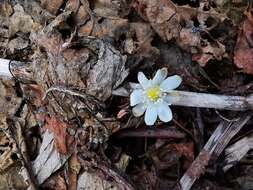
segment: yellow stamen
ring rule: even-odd
[[[152,101],[157,101],[160,95],[160,87],[159,86],[155,86],[150,88],[146,91],[146,93],[147,97]]]

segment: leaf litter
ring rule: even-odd
[[[35,189],[39,188],[50,189],[170,189],[176,188],[180,179],[196,160],[200,163],[190,174],[193,180],[200,173],[207,173],[195,183],[193,189],[236,189],[234,187],[249,189],[252,185],[250,173],[252,167],[250,159],[245,159],[252,154],[249,149],[238,165],[225,162],[222,156],[214,163],[196,155],[206,150],[201,150],[203,143],[207,141],[221,120],[240,117],[236,112],[217,112],[211,109],[199,109],[197,118],[197,109],[173,107],[173,121],[165,124],[157,121],[154,128],[146,127],[142,118],[133,118],[129,104],[129,97],[125,97],[131,86],[130,82],[136,82],[138,71],[144,71],[151,79],[158,68],[166,67],[170,75],[179,74],[183,79],[182,90],[221,93],[229,92],[239,95],[252,93],[253,54],[252,47],[252,2],[240,0],[235,1],[219,0],[182,0],[124,0],[120,1],[104,0],[93,1],[83,0],[21,1],[15,2],[2,0],[0,4],[0,56],[4,58],[25,63],[22,67],[25,71],[13,79],[0,78],[0,177],[0,189]],[[235,139],[251,137],[250,122],[236,135]],[[233,168],[220,176],[220,163],[224,163]],[[234,176],[232,169],[239,175]],[[230,155],[230,160],[237,160]]]

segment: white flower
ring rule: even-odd
[[[138,117],[142,116],[145,112],[144,120],[147,125],[153,125],[157,119],[157,115],[162,122],[168,122],[172,120],[172,112],[169,106],[168,98],[165,98],[169,92],[178,87],[182,81],[181,77],[177,75],[167,77],[167,68],[163,68],[158,70],[152,80],[147,79],[143,72],[138,72],[138,80],[140,84],[133,91],[130,96],[130,105],[135,106],[132,111],[134,116]]]

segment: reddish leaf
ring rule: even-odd
[[[244,72],[249,74],[253,74],[253,16],[250,12],[246,12],[245,14],[247,17],[243,22],[239,32],[236,45],[234,51],[234,63],[238,66],[236,67],[242,68]]]
[[[66,123],[55,117],[51,117],[46,119],[46,123],[45,128],[46,128],[51,132],[55,135],[54,136],[55,144],[56,148],[60,153],[65,154],[67,153],[66,138],[67,133],[66,132],[66,128],[68,127]]]
[[[177,152],[186,157],[189,161],[193,161],[194,159],[194,151],[193,153],[194,148],[193,143],[182,143],[178,144],[171,144],[171,145]]]

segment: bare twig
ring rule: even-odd
[[[170,127],[162,128],[158,128],[142,127],[138,127],[138,128],[122,130],[115,134],[115,136],[119,138],[130,137],[140,137],[159,138],[168,138],[181,139],[185,137],[186,135],[175,128]]]
[[[178,186],[174,188],[175,190],[179,189],[184,190],[189,190],[197,179],[205,172],[205,168],[209,163],[210,160],[215,161],[227,145],[229,142],[239,131],[247,122],[251,117],[251,115],[243,115],[239,120],[234,122],[222,121],[218,126],[206,144],[192,164],[188,169],[180,180]]]

